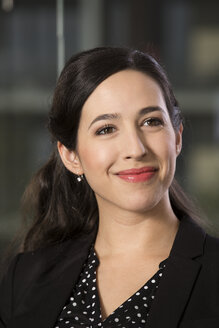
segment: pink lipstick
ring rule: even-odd
[[[155,175],[158,170],[157,168],[153,167],[141,167],[143,168],[135,169],[135,168],[122,171],[121,171],[117,173],[118,177],[126,181],[135,183],[136,182],[142,182],[146,181],[150,179]]]

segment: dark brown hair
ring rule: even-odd
[[[100,83],[111,75],[122,70],[129,69],[140,71],[151,77],[159,84],[164,96],[171,121],[176,132],[179,128],[182,118],[178,105],[167,77],[163,69],[155,59],[148,54],[139,51],[126,48],[110,47],[100,47],[74,55],[66,64],[56,85],[53,101],[49,115],[49,127],[55,147],[53,152],[47,163],[41,168],[25,191],[24,198],[24,205],[30,209],[26,214],[30,213],[33,218],[31,225],[24,239],[22,246],[23,251],[32,250],[72,238],[82,233],[91,233],[98,225],[98,209],[96,199],[92,190],[84,178],[82,183],[78,183],[75,175],[67,170],[60,159],[56,146],[58,140],[69,149],[75,150],[77,143],[77,134],[82,107],[89,96]],[[188,215],[197,220],[197,216],[192,205],[174,178],[169,191],[171,204],[177,216]]]

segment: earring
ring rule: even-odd
[[[77,177],[77,181],[80,182],[81,182],[83,178],[83,173],[82,175],[78,175]]]

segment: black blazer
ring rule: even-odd
[[[168,261],[166,269],[161,281],[151,308],[146,328],[219,328],[219,240],[208,235],[193,221],[189,218],[182,218]],[[88,252],[94,236],[86,236],[74,240],[70,240],[59,245],[29,253],[19,254],[14,260],[0,287],[0,328],[53,328],[58,316],[69,297],[82,269],[83,264],[87,257]]]

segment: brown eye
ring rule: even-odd
[[[105,126],[97,131],[96,134],[97,135],[104,135],[113,133],[115,130],[116,129],[112,126],[107,126],[109,125]]]
[[[150,118],[146,120],[143,122],[143,123],[144,126],[148,126],[152,127],[161,126],[163,125],[163,121],[161,119],[157,118]]]

